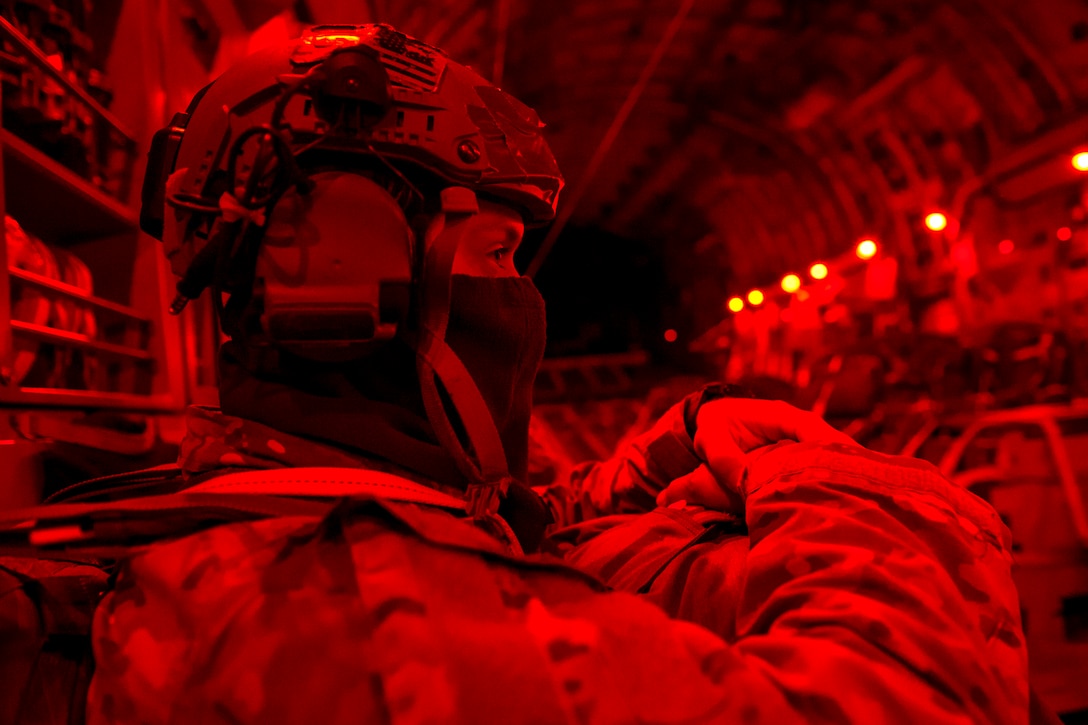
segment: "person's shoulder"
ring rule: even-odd
[[[48,504],[78,502],[89,503],[116,500],[135,496],[158,495],[176,492],[186,485],[181,467],[174,464],[166,464],[158,466],[103,476],[78,482],[60,490],[48,497],[43,503]]]

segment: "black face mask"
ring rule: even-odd
[[[382,349],[361,360],[347,363],[318,363],[288,354],[255,353],[239,340],[226,343],[220,351],[220,397],[223,413],[256,421],[285,432],[381,458],[430,481],[463,489],[467,483],[451,456],[437,441],[425,412],[416,375],[415,351],[397,338]],[[492,416],[505,450],[509,472],[520,484],[511,485],[498,513],[510,523],[526,552],[536,550],[551,517],[540,497],[523,485],[527,477],[529,432],[533,383],[543,355],[546,333],[544,302],[530,280],[519,278],[494,279],[453,275],[451,293],[451,316],[445,340],[472,375]]]
[[[510,473],[516,479],[524,481],[527,475],[529,426],[531,413],[533,384],[543,356],[546,339],[546,320],[543,300],[530,279],[515,277],[493,278],[454,275],[452,279],[449,327],[446,333],[446,342],[464,364],[474,380],[490,411],[504,448]]]
[[[397,340],[362,360],[343,363],[318,363],[285,353],[253,355],[242,341],[224,344],[220,358],[222,412],[251,419],[284,431],[372,454],[440,483],[462,487],[465,483],[451,456],[439,446],[425,414],[415,370],[415,353],[404,343]],[[544,302],[528,278],[488,278],[453,275],[451,291],[451,314],[445,341],[465,365],[478,387],[500,434],[511,475],[522,482],[527,477],[529,428],[533,383],[543,355],[546,336]]]

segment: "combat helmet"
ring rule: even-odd
[[[534,111],[438,49],[381,24],[313,27],[297,40],[248,56],[202,90],[153,140],[142,193],[141,228],[162,242],[173,272],[180,277],[174,314],[209,287],[221,320],[228,305],[256,297],[261,310],[260,335],[265,342],[317,360],[350,360],[399,335],[415,348],[426,413],[441,444],[449,450],[470,482],[471,510],[494,510],[508,478],[501,442],[478,389],[444,340],[449,308],[451,267],[464,229],[457,223],[477,211],[477,197],[500,201],[520,210],[529,226],[551,221],[563,182]],[[446,215],[445,231],[424,250],[412,220],[429,212]],[[316,224],[324,237],[338,240],[299,264],[299,255],[308,255],[303,232]],[[459,415],[468,445],[463,447],[446,414],[436,378]],[[294,263],[297,274],[284,275],[280,267]],[[228,336],[243,332],[224,323]]]

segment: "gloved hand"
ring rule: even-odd
[[[690,474],[674,481],[657,496],[657,504],[662,507],[681,501],[716,510],[743,514],[746,493],[743,489],[747,453],[756,449],[785,440],[804,442],[831,442],[859,445],[850,438],[832,427],[817,415],[796,408],[784,402],[742,398],[723,398],[704,403],[698,410],[694,443],[696,453],[705,463]]]

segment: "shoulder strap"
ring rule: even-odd
[[[62,501],[70,501],[94,496],[110,491],[123,490],[132,487],[138,487],[150,482],[167,482],[180,478],[182,471],[176,464],[166,464],[155,467],[83,480],[59,490],[49,496],[44,503],[49,504]]]
[[[426,504],[461,511],[465,511],[465,501],[396,475],[362,468],[304,467],[247,471],[218,476],[186,489],[185,493],[235,493],[285,496],[334,497],[368,495],[375,498]]]
[[[324,516],[335,503],[314,501],[318,498],[358,497],[425,504],[464,513],[465,501],[392,474],[356,468],[286,468],[241,472],[222,475],[176,493],[99,503],[60,503],[0,512],[0,547],[28,543],[32,546],[52,546],[94,541],[120,541],[179,533],[191,528],[196,519],[206,523],[280,516]]]
[[[0,552],[24,550],[28,545],[32,548],[78,545],[117,545],[147,542],[169,536],[182,535],[213,524],[285,516],[323,517],[336,503],[280,497],[230,494],[198,494],[176,493],[97,503],[63,503],[0,511]]]
[[[417,372],[425,411],[437,440],[452,457],[469,483],[466,494],[467,510],[475,519],[495,515],[511,481],[505,451],[490,411],[479,390],[463,363],[445,342],[450,313],[451,277],[456,252],[467,229],[467,214],[477,210],[474,196],[469,204],[458,194],[467,190],[451,187],[442,192],[443,211],[447,214],[447,227],[427,249],[423,268],[419,325],[416,333],[403,336],[417,352]],[[454,407],[469,444],[469,451],[462,444],[447,413],[438,381]]]

